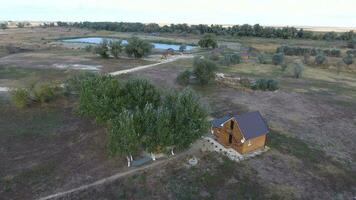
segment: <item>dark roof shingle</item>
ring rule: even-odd
[[[267,133],[268,133],[268,129],[267,125],[261,115],[260,112],[256,111],[257,112],[252,112],[240,115],[235,115],[234,117],[236,120],[240,128],[243,135],[247,140],[253,138],[263,135]]]
[[[223,116],[225,117],[217,118],[211,121],[213,127],[215,128],[219,127],[225,122],[232,118],[233,117],[227,116]]]

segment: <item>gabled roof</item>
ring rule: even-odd
[[[257,112],[252,112],[241,115],[235,115],[234,117],[236,120],[238,124],[243,135],[247,140],[253,138],[266,134],[269,132],[267,125],[261,115],[260,112],[256,111]]]
[[[233,117],[227,116],[223,116],[225,117],[217,118],[211,121],[213,127],[215,128],[220,127],[227,121]]]
[[[244,138],[248,140],[249,139],[257,137],[268,133],[269,131],[267,125],[264,120],[260,113],[261,112],[256,111],[255,112],[251,112],[240,115],[235,115],[234,117],[226,116],[219,118],[217,118],[212,121],[211,122],[213,127],[216,128],[220,127],[226,122],[232,118],[234,118],[237,122]]]

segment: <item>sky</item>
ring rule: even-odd
[[[122,21],[126,22],[161,23],[216,24],[253,24],[285,26],[319,26],[342,27],[356,27],[356,0],[177,0],[173,1],[169,0],[62,0],[3,0],[0,7],[0,20],[26,21]]]

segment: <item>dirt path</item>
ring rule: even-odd
[[[147,65],[140,66],[133,68],[125,70],[122,70],[114,72],[109,73],[109,74],[114,76],[128,73],[141,70],[144,69],[159,65],[172,62],[177,60],[182,59],[192,58],[195,56],[191,55],[181,55],[179,56],[175,56],[161,62]]]
[[[166,159],[156,161],[150,164],[135,168],[132,169],[127,171],[118,173],[106,178],[97,181],[90,184],[85,185],[66,191],[57,193],[44,197],[43,197],[38,200],[45,200],[61,198],[76,192],[82,191],[90,188],[105,184],[110,183],[116,180],[125,176],[131,175],[135,173],[153,168],[158,166],[162,166],[169,163],[169,162],[185,156],[189,154],[194,153],[195,150],[198,150],[195,148],[190,148],[190,149],[184,152],[175,155]]]

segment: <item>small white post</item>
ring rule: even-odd
[[[156,159],[155,154],[153,153],[151,153],[151,157],[154,162]]]
[[[131,154],[130,157],[130,161],[133,161],[133,158]]]
[[[174,152],[174,148],[172,148],[171,151],[171,155],[175,155]]]
[[[128,167],[132,166],[131,165],[131,161],[129,157],[127,155],[126,159],[127,158]]]

